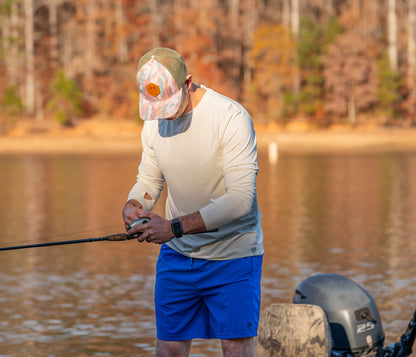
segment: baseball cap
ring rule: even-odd
[[[187,77],[187,68],[181,56],[174,50],[167,48],[156,48],[146,53],[139,61],[137,76],[137,83],[140,93],[140,117],[144,120],[150,120],[168,118],[176,114],[180,107],[182,95],[182,86],[185,82]]]

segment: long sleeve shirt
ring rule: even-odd
[[[251,118],[247,111],[238,103],[205,87],[206,92],[196,107],[191,111],[174,120],[163,120],[145,121],[142,133],[143,152],[136,183],[127,198],[139,200],[145,210],[151,210],[159,197],[165,182],[168,189],[165,216],[170,219],[199,211],[209,232],[190,234],[170,240],[167,245],[178,252],[190,257],[214,260],[230,259],[263,254],[263,238],[261,228],[261,215],[258,208],[256,189],[256,180],[258,169],[257,159],[256,138]],[[147,192],[151,200],[143,198]]]

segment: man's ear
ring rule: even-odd
[[[190,74],[188,74],[186,78],[185,83],[188,89],[190,89],[190,88],[192,84],[192,75]]]

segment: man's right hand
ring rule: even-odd
[[[123,209],[123,218],[125,225],[126,231],[128,231],[128,228],[131,223],[132,222],[140,217],[140,216],[144,211],[142,205],[136,200],[132,199],[128,201],[127,201]]]

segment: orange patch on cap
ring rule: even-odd
[[[147,93],[153,97],[157,97],[160,93],[160,89],[158,85],[151,83],[146,86]]]

